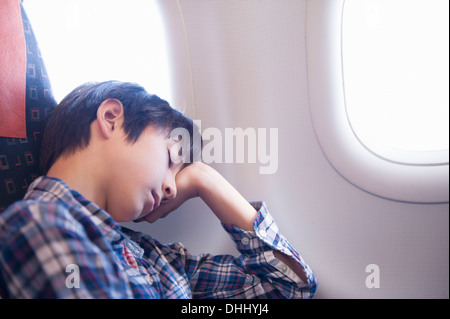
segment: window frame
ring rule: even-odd
[[[306,23],[306,47],[308,80],[311,118],[317,139],[327,159],[334,169],[344,178],[357,187],[376,196],[402,202],[427,203],[447,203],[449,199],[449,163],[428,164],[396,162],[378,155],[363,144],[355,134],[351,126],[346,110],[342,63],[342,17],[345,0],[309,0],[307,4]]]

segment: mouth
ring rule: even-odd
[[[160,206],[161,202],[161,198],[157,192],[156,191],[152,191],[152,196],[154,200],[153,202],[153,206],[151,211],[154,211],[155,210]]]
[[[137,222],[140,222],[149,217],[152,216],[153,212],[161,205],[161,201],[162,201],[160,196],[155,190],[151,191],[151,195],[149,194],[147,203],[146,204],[143,211],[140,216],[136,219],[133,221]],[[149,221],[152,219],[147,219],[147,221],[151,223],[155,221]]]

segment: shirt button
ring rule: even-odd
[[[265,238],[267,234],[267,232],[263,229],[262,229],[258,231],[259,235],[261,238]]]
[[[287,266],[283,265],[281,268],[282,272],[286,273],[288,269]]]
[[[153,284],[153,280],[151,276],[149,276],[147,277],[149,285],[152,285]]]
[[[248,245],[250,241],[248,237],[244,237],[241,239],[241,243],[244,245]]]

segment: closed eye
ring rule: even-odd
[[[172,158],[171,160],[170,150],[168,150],[168,167],[170,168],[172,165]]]

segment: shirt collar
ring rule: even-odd
[[[35,199],[53,201],[60,201],[65,205],[70,207],[71,214],[75,214],[79,216],[73,216],[77,219],[88,217],[95,226],[101,230],[106,239],[114,243],[112,244],[121,242],[124,238],[124,236],[121,231],[121,226],[105,211],[101,209],[94,203],[86,199],[79,193],[71,188],[63,181],[57,178],[45,176],[40,176],[30,186],[24,199]]]

